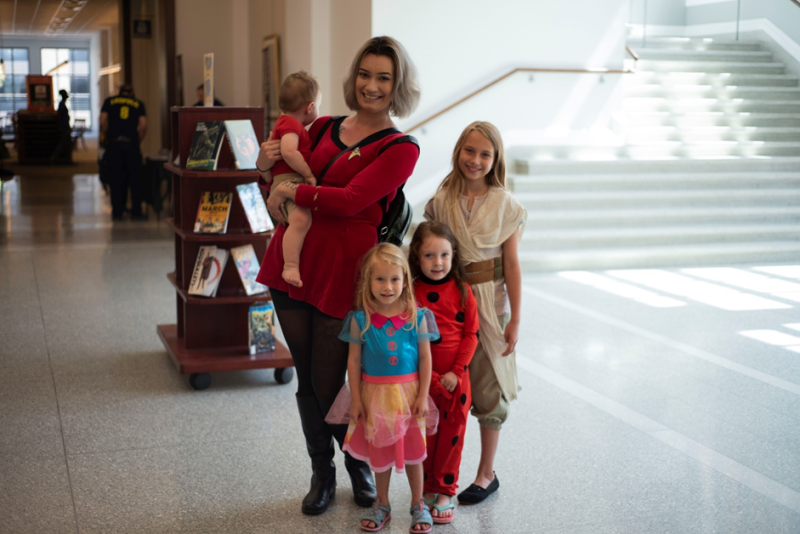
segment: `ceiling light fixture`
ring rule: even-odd
[[[48,76],[52,75],[53,73],[67,65],[70,61],[66,60],[49,70],[45,75]]]

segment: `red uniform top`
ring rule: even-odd
[[[286,115],[281,115],[275,124],[273,131],[273,139],[281,139],[286,133],[293,133],[297,134],[299,138],[298,145],[298,150],[301,154],[306,162],[308,162],[311,154],[311,138],[302,123],[293,117]],[[286,161],[280,160],[275,163],[272,169],[273,176],[289,173],[298,173]]]
[[[282,279],[283,261],[282,243],[285,227],[279,226],[270,242],[257,279],[261,283],[289,293],[290,298],[310,303],[324,313],[341,319],[353,308],[356,282],[359,274],[360,261],[364,254],[377,243],[377,229],[385,208],[384,197],[394,198],[397,189],[407,181],[413,171],[419,156],[419,149],[415,142],[406,142],[410,137],[398,133],[359,147],[360,151],[340,156],[328,170],[317,187],[303,184],[297,187],[295,202],[298,206],[311,209],[313,221],[304,243],[300,260],[300,272],[304,287],[298,288],[287,283]],[[338,128],[329,127],[312,153],[308,164],[315,176],[319,175],[328,162],[347,147],[339,138]],[[315,139],[328,116],[316,120],[309,132],[310,139]],[[263,179],[258,182],[264,187]]]
[[[465,306],[461,305],[461,294],[454,280],[450,276],[440,281],[433,281],[423,276],[414,281],[414,294],[418,306],[429,308],[434,314],[441,335],[440,342],[431,342],[433,375],[431,383],[437,383],[440,376],[452,371],[461,380],[472,358],[477,347],[478,318],[476,300],[469,285],[466,285],[467,295]]]

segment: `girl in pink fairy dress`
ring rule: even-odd
[[[417,309],[407,260],[399,247],[384,242],[370,250],[364,257],[356,295],[357,311],[348,313],[339,339],[349,342],[348,376],[349,384],[342,389],[326,419],[330,424],[349,423],[343,449],[356,458],[368,461],[375,474],[378,498],[372,509],[361,518],[361,529],[368,531],[379,531],[392,518],[388,492],[392,466],[399,473],[407,472],[412,495],[410,533],[431,532],[432,518],[422,499],[423,485],[423,462],[426,457],[426,435],[435,432],[438,413],[428,393],[431,379],[431,360],[430,341],[438,339],[439,335],[432,313],[426,309]]]

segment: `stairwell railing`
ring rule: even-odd
[[[626,45],[626,51],[634,59],[634,65],[632,69],[616,69],[596,68],[574,69],[532,68],[516,68],[488,83],[452,104],[448,106],[424,120],[407,129],[406,134],[420,128],[439,117],[509,77],[519,72],[542,73],[551,73],[608,74],[632,74],[636,72],[636,67],[638,63],[639,57],[630,47]]]

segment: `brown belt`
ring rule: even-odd
[[[470,263],[465,265],[466,279],[468,284],[473,285],[491,281],[495,281],[503,278],[503,267],[502,256],[479,262]]]

